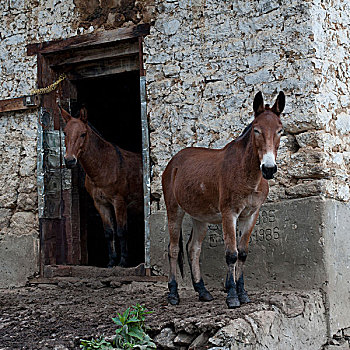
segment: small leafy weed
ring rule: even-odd
[[[112,342],[108,341],[103,337],[96,339],[92,338],[92,340],[81,340],[80,348],[84,350],[93,350],[98,349],[98,350],[121,349],[138,349],[143,350],[156,349],[156,346],[150,337],[145,333],[145,321],[146,315],[152,312],[147,311],[143,305],[137,304],[128,308],[122,314],[118,313],[116,317],[111,319],[117,325],[116,334]]]

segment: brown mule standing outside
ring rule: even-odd
[[[201,275],[199,261],[202,243],[206,235],[208,223],[217,224],[222,222],[226,260],[228,268],[226,283],[227,296],[226,301],[229,308],[234,308],[250,301],[244,288],[243,269],[248,252],[249,239],[259,214],[259,210],[269,193],[268,179],[273,179],[273,174],[277,171],[276,158],[281,136],[283,131],[280,117],[285,105],[285,93],[280,92],[272,108],[264,104],[262,93],[258,92],[254,98],[253,107],[255,118],[252,122],[237,139],[232,141],[222,149],[214,149],[190,147],[182,150],[173,157],[168,164],[162,176],[162,184],[167,211],[170,240],[169,247],[169,258],[170,270],[168,286],[169,290],[168,301],[174,305],[179,303],[176,278],[176,264],[178,260],[182,274],[182,234],[181,229],[183,217],[186,212],[191,216],[193,224],[192,232],[186,247],[191,270],[192,280],[195,291],[199,293],[199,301],[210,301],[214,298],[206,289]],[[236,225],[239,218],[242,235],[240,241],[236,243]]]
[[[101,217],[108,246],[109,259],[108,268],[118,264],[116,249],[117,244],[116,235],[119,239],[121,255],[119,265],[124,267],[128,265],[127,228],[127,209],[131,206],[142,213],[143,198],[142,175],[142,164],[141,155],[121,149],[121,148],[106,141],[94,130],[87,124],[87,108],[81,108],[79,118],[74,118],[60,106],[62,116],[66,123],[64,130],[65,138],[66,153],[64,157],[67,168],[73,168],[79,160],[86,174],[85,185],[88,192],[94,200],[94,204]]]

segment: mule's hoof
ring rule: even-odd
[[[246,292],[244,293],[238,294],[238,297],[241,304],[243,304],[250,303],[251,301]]]
[[[112,267],[116,266],[116,262],[113,260],[114,261],[110,261],[107,266],[107,268],[114,268]]]
[[[169,303],[169,304],[174,305],[178,305],[180,301],[179,295],[177,294],[178,295],[173,294],[169,294],[167,298]]]
[[[213,300],[214,299],[212,295],[211,296],[210,292],[206,291],[205,292],[200,294],[199,296],[199,300],[203,302],[209,302]]]
[[[126,260],[122,258],[121,259],[118,265],[120,267],[126,268],[127,266],[128,268],[128,264]]]
[[[240,302],[238,298],[239,297],[227,297],[226,299],[226,303],[229,309],[238,308],[240,306]]]

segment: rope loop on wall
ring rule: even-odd
[[[61,82],[67,78],[66,74],[64,73],[59,76],[59,77],[55,82],[48,86],[43,88],[36,89],[32,89],[31,91],[31,95],[40,95],[49,93],[55,90]]]

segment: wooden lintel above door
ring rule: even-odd
[[[69,50],[73,50],[85,47],[85,48],[125,40],[145,36],[149,34],[150,28],[150,24],[140,24],[140,25],[107,31],[103,31],[82,35],[75,36],[70,38],[27,45],[27,54],[28,56],[40,53],[45,55]]]

